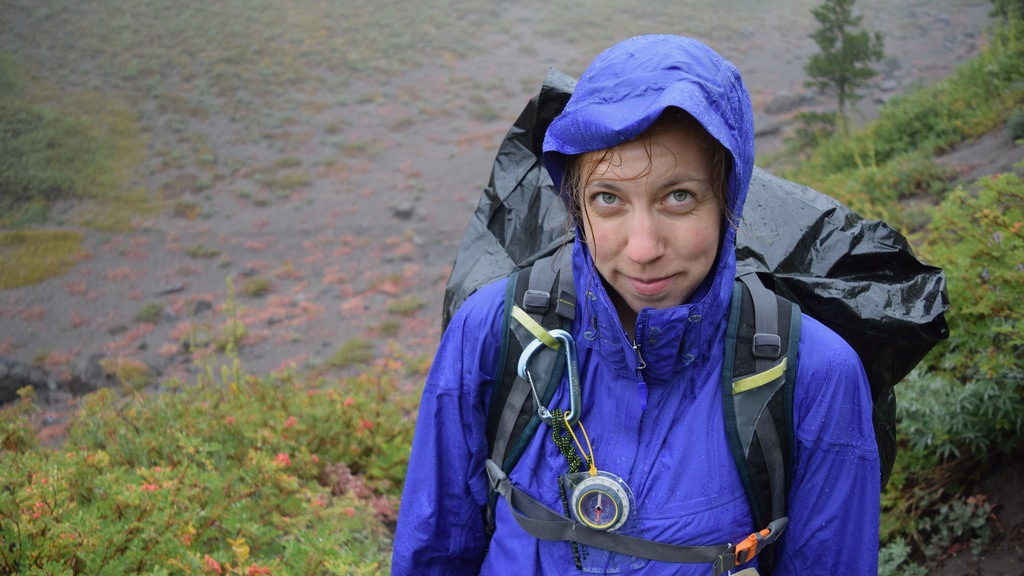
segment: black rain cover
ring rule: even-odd
[[[864,363],[876,399],[891,404],[891,388],[908,374],[938,342],[949,336],[944,313],[949,306],[943,270],[921,263],[905,238],[882,221],[866,220],[828,196],[755,167],[737,240],[737,272],[758,271],[784,296],[798,303],[804,312],[824,323],[849,342]],[[575,85],[574,79],[551,69],[539,94],[528,103],[500,146],[490,179],[466,232],[445,291],[443,326],[447,325],[462,302],[477,289],[554,251],[573,234],[566,211],[540,159],[543,137],[549,123],[561,112]]]

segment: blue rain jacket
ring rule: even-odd
[[[597,468],[625,479],[635,496],[635,526],[646,539],[683,545],[716,545],[739,542],[756,528],[726,438],[720,388],[727,310],[735,275],[735,226],[725,226],[717,264],[688,304],[640,313],[633,334],[624,329],[583,242],[573,244],[573,270],[579,302],[571,333],[576,342],[582,386],[582,422],[590,439]],[[443,336],[424,389],[399,516],[393,556],[393,574],[577,574],[571,543],[537,540],[519,527],[502,498],[498,501],[493,539],[485,533],[484,511],[488,499],[486,414],[499,354],[506,282],[502,280],[477,291],[457,312]],[[846,342],[816,320],[803,316],[794,404],[794,473],[788,508],[790,523],[781,541],[776,575],[839,574],[872,575],[877,573],[880,473],[871,420],[871,395],[861,362]],[[639,136],[669,105],[685,109],[733,154],[733,170],[729,178],[728,209],[739,221],[753,164],[753,123],[749,99],[736,68],[699,42],[672,36],[649,36],[629,40],[607,50],[586,70],[563,114],[552,123],[545,138],[546,164],[556,184],[561,180],[562,155],[607,148]],[[568,471],[566,461],[543,424],[508,477],[513,483],[554,510],[563,510],[557,478]],[[711,565],[650,562],[625,574],[710,575]],[[564,381],[549,406],[569,409],[568,388]],[[647,366],[640,371],[634,342],[639,346]]]

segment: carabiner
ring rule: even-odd
[[[579,420],[581,408],[581,394],[576,350],[574,341],[570,334],[560,329],[548,331],[552,337],[558,340],[565,355],[570,394],[570,410],[565,417],[570,427]],[[518,375],[530,384],[532,389],[535,403],[538,407],[538,414],[544,423],[551,425],[552,416],[546,407],[541,404],[537,391],[529,371],[529,364],[534,354],[547,345],[538,338],[525,347],[518,363]]]

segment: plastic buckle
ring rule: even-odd
[[[759,532],[753,533],[737,544],[735,548],[735,565],[740,565],[750,561],[756,556],[759,551],[759,544],[769,533],[769,529],[765,529]]]
[[[735,562],[737,566],[750,561],[762,550],[769,545],[775,542],[788,525],[788,518],[783,517],[769,523],[768,527],[758,532],[753,533],[737,544],[735,548]]]
[[[508,489],[508,477],[498,464],[491,459],[485,461],[485,468],[489,478],[492,490],[495,492],[504,496]]]
[[[756,333],[753,337],[753,342],[752,349],[754,357],[776,359],[781,355],[781,339],[778,334],[764,333]]]
[[[544,314],[550,304],[550,293],[538,290],[527,290],[524,295],[523,306],[524,310],[531,314]]]

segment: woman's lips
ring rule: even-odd
[[[647,296],[655,296],[660,294],[669,287],[673,277],[669,277],[650,279],[644,279],[627,277],[630,285],[634,292],[640,295]]]

